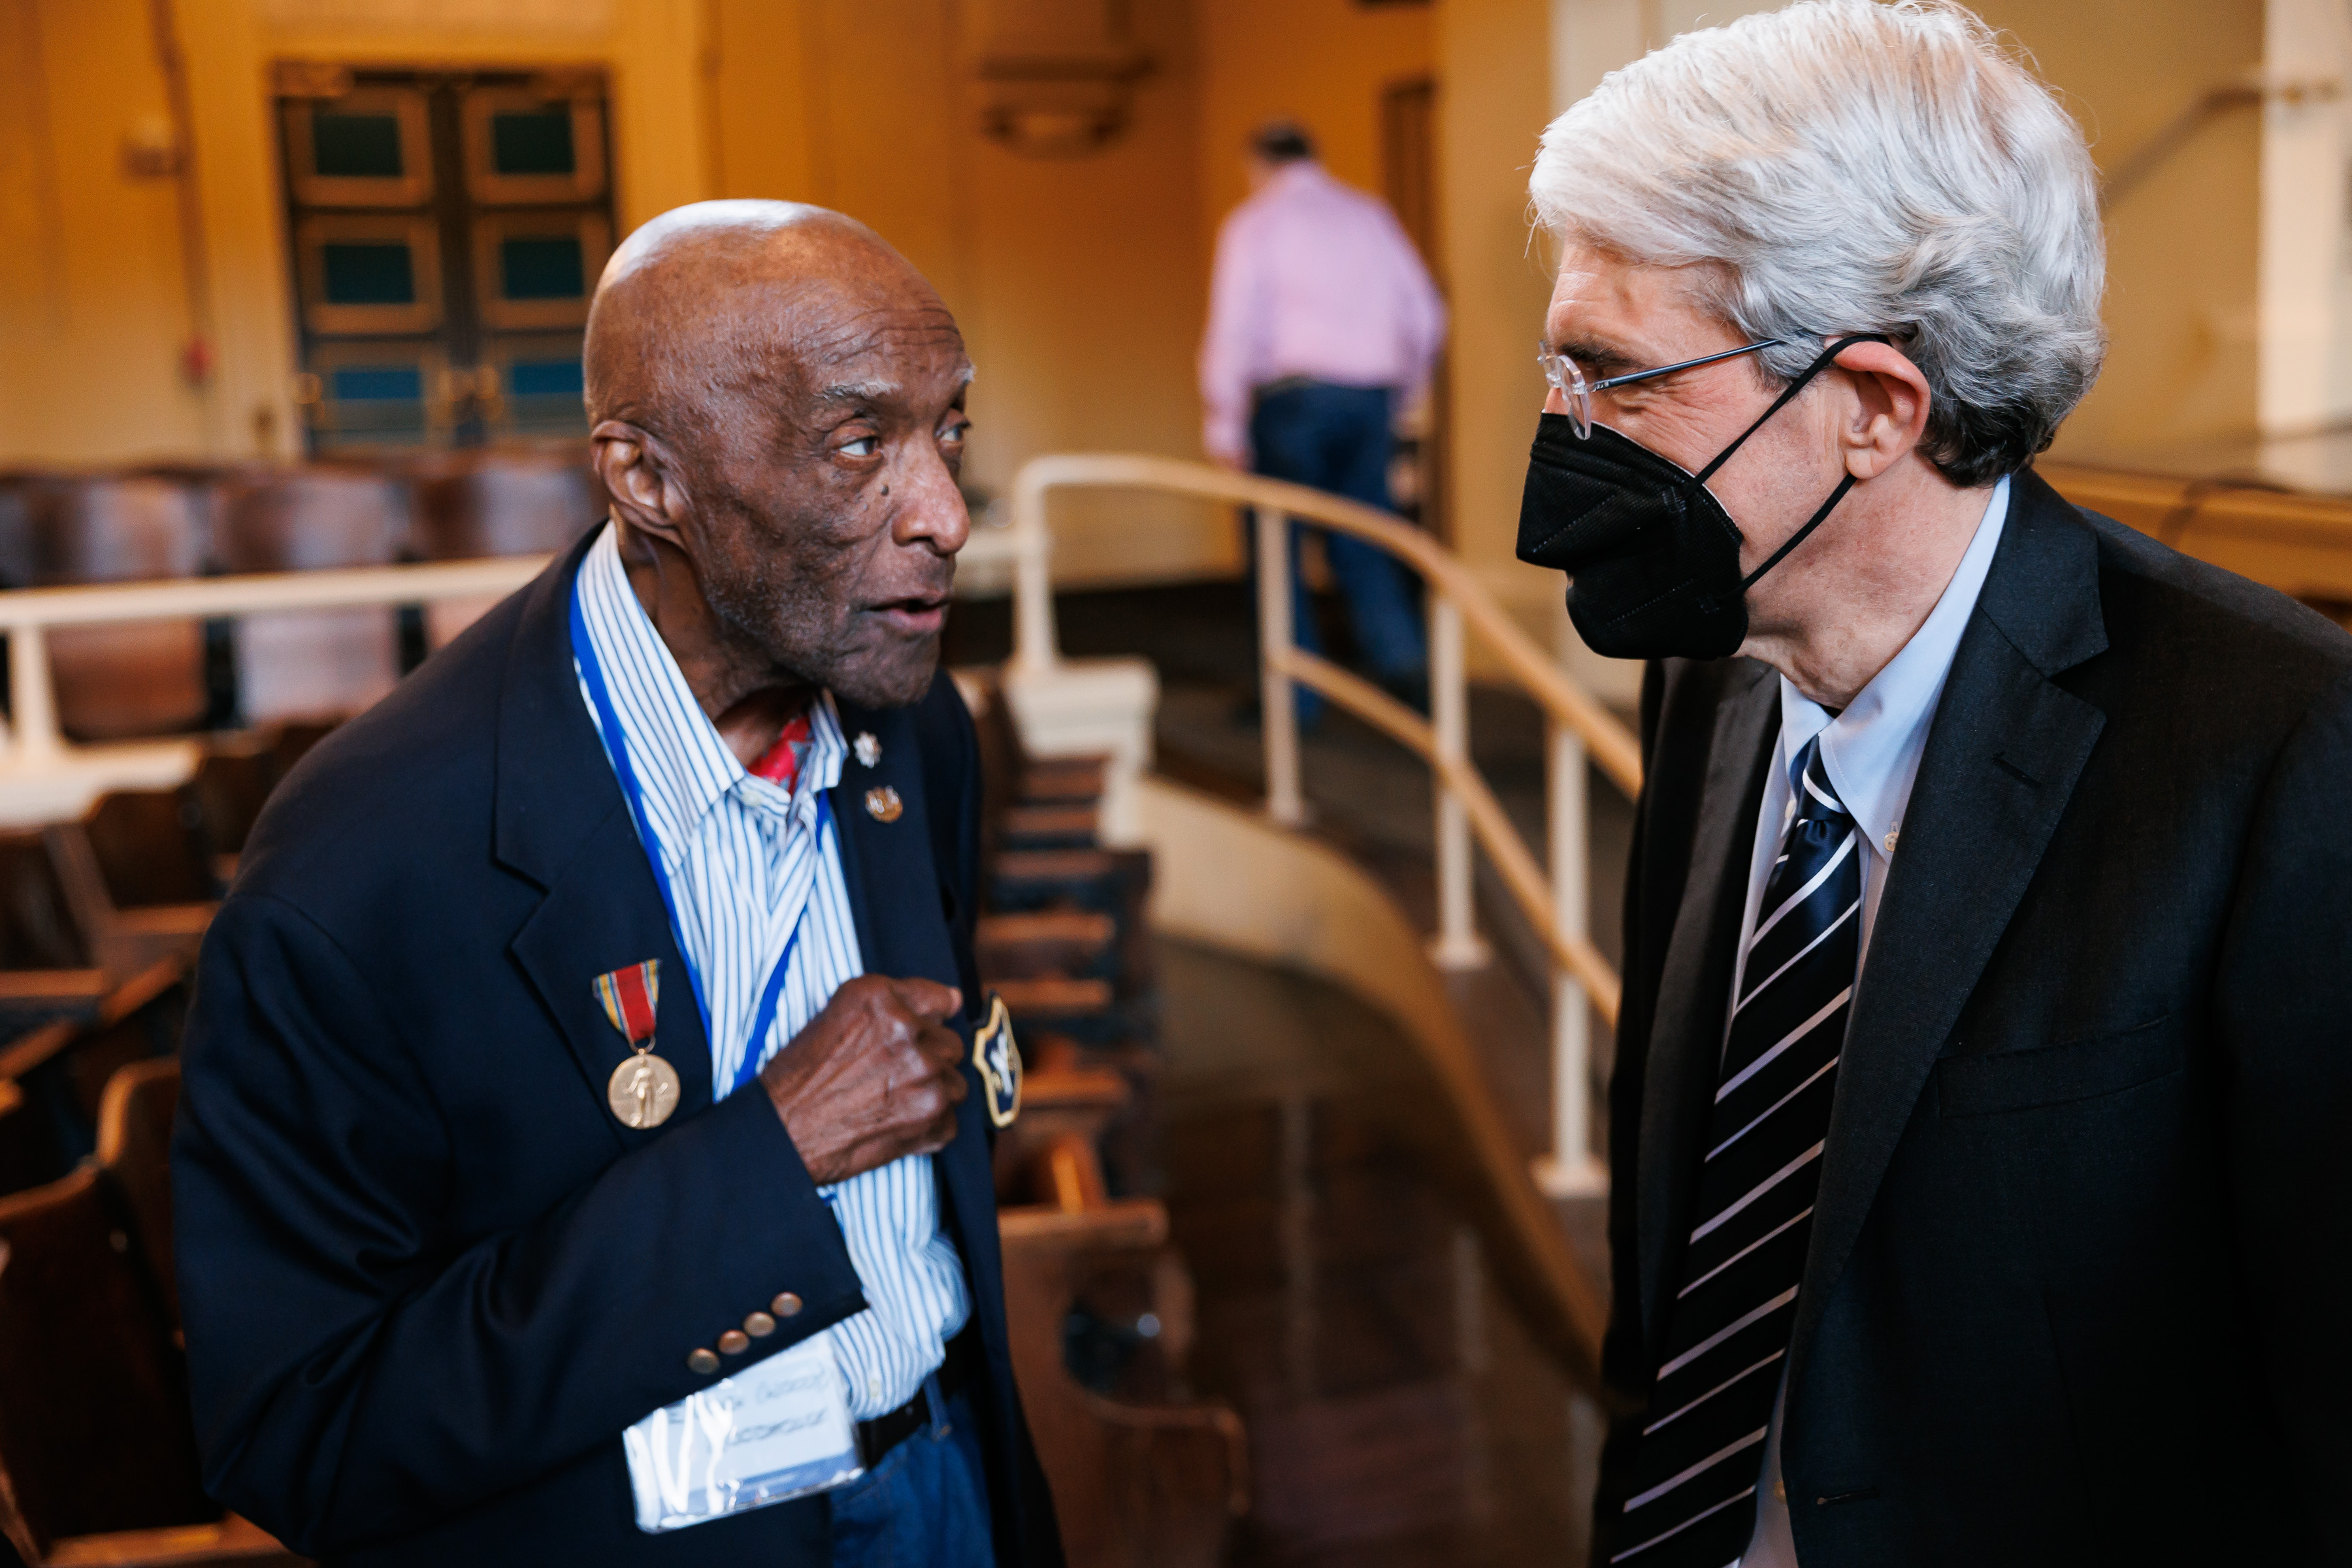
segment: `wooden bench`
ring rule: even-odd
[[[1026,1083],[1023,1113],[999,1142],[997,1157],[1007,1310],[1024,1410],[1056,1500],[1066,1550],[1073,1568],[1207,1568],[1221,1561],[1225,1536],[1248,1502],[1246,1443],[1240,1417],[1223,1405],[1129,1403],[1108,1399],[1078,1384],[1066,1364],[1064,1331],[1074,1306],[1106,1272],[1144,1281],[1143,1297],[1165,1352],[1180,1362],[1190,1340],[1190,1282],[1168,1244],[1167,1213],[1155,1199],[1110,1199],[1095,1151],[1104,1130],[1126,1101],[1126,1085],[1118,1074],[1072,1066],[1042,1050]]]
[[[54,1184],[0,1200],[0,1528],[26,1563],[46,1568],[68,1564],[193,1565],[219,1563],[300,1562],[255,1526],[223,1513],[203,1492],[180,1353],[145,1264],[129,1239],[130,1218],[103,1168],[89,1164]]]

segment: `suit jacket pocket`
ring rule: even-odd
[[[2174,1013],[2129,1030],[2083,1040],[2026,1049],[1947,1058],[1937,1064],[1940,1114],[1947,1118],[1989,1115],[2063,1104],[2119,1092],[2170,1075],[2185,1066],[2187,1040],[2183,1016]]]

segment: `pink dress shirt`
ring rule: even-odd
[[[1444,339],[1446,310],[1417,252],[1385,202],[1338,181],[1310,160],[1286,164],[1225,218],[1217,241],[1209,323],[1199,360],[1206,447],[1213,456],[1245,456],[1252,395],[1258,386],[1296,375],[1340,385],[1398,388],[1408,400],[1424,385]]]

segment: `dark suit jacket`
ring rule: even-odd
[[[2031,471],[2015,477],[2006,528],[1938,706],[1876,920],[1844,1049],[1788,1372],[1782,1473],[1804,1568],[2352,1563],[2352,639],[2307,609],[2069,505]],[[1617,1405],[1596,1521],[1604,1562],[1689,1228],[1761,793],[1778,722],[1777,679],[1757,662],[1654,666],[1643,691],[1646,777],[1629,878],[1624,1000],[1612,1098],[1613,1324],[1604,1361]]]
[[[842,1237],[764,1093],[711,1101],[709,1047],[664,906],[573,675],[566,608],[583,543],[308,757],[269,804],[202,950],[173,1163],[179,1267],[197,1424],[213,1494],[299,1549],[352,1563],[828,1563],[828,1505],[794,1501],[658,1536],[636,1530],[619,1434],[637,1418],[715,1381],[688,1370],[687,1357],[786,1289],[807,1303],[751,1356],[787,1347],[866,1306]],[[959,984],[972,1005],[978,779],[972,723],[944,676],[914,709],[842,713],[883,743],[877,767],[848,762],[833,804],[862,952],[869,972]],[[1055,1521],[1021,1416],[1008,1351],[986,1119],[976,1077],[953,1143],[935,1159],[944,1214],[969,1277],[982,1371],[976,1389],[1001,1563],[1058,1563]],[[649,958],[662,960],[657,1046],[683,1079],[679,1109],[658,1129],[628,1131],[606,1107],[605,1080],[628,1048],[592,993],[593,976]],[[862,806],[867,789],[895,785],[905,814],[885,825]]]

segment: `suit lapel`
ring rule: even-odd
[[[657,1137],[662,1128],[630,1131],[604,1110],[607,1079],[631,1049],[606,1017],[592,988],[595,976],[650,959],[659,960],[661,983],[656,1048],[679,1074],[682,1094],[671,1124],[711,1104],[709,1051],[689,973],[677,948],[658,888],[582,697],[572,662],[568,618],[570,595],[579,563],[598,531],[594,531],[527,589],[501,696],[496,792],[496,851],[500,861],[546,889],[545,898],[509,944],[511,952],[555,1020],[606,1123],[623,1148]]]
[[[913,709],[869,710],[839,702],[844,733],[872,732],[881,743],[878,762],[869,768],[852,752],[832,797],[833,817],[840,826],[844,868],[866,972],[898,977],[922,976],[953,987],[961,984],[932,851]],[[978,999],[966,995],[963,1012],[952,1021],[966,1047],[961,1068],[969,1091],[960,1110],[956,1139],[932,1159],[945,1202],[943,1218],[972,1279],[986,1282],[998,1277],[999,1262],[984,1089],[970,1057],[971,1016]],[[894,789],[904,809],[896,821],[883,822],[866,807],[869,791]],[[1001,1343],[1001,1292],[982,1289],[974,1303]]]
[[[1853,1247],[1893,1152],[1947,1041],[2039,865],[2104,724],[2105,714],[2049,679],[2105,649],[2095,538],[2075,511],[2030,471],[2014,477],[2005,532],[1951,668],[1928,737],[1874,925],[1842,1060],[1790,1365],[1798,1376],[1809,1337]]]
[[[1752,856],[1753,838],[1779,716],[1779,685],[1767,666],[1750,663],[1730,679],[1718,705],[1689,871],[1662,970],[1645,1072],[1637,1208],[1644,1342],[1661,1342],[1667,1268],[1681,1254],[1676,1240],[1688,1229],[1696,1190],[1701,1148],[1723,1043],[1724,1022]]]

